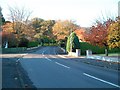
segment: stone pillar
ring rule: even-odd
[[[81,50],[80,49],[76,49],[76,55],[77,57],[81,55]]]

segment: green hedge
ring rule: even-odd
[[[28,43],[28,48],[32,47],[36,47],[40,44],[38,43],[40,42],[34,41]]]
[[[88,43],[84,42],[80,42],[80,44],[81,54],[84,55],[86,54],[86,50],[92,50],[93,54],[104,54],[105,52],[105,47],[94,46]],[[116,49],[112,49],[110,50],[109,48],[108,53],[119,53],[120,49],[118,49],[114,48]]]
[[[26,50],[28,48],[24,47],[19,47],[17,48],[1,48],[0,51],[2,51],[2,53],[20,53]]]

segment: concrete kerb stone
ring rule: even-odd
[[[118,62],[119,63],[120,62],[118,57],[108,57],[104,56],[92,55],[88,55],[86,58],[96,59],[99,60],[111,62]]]

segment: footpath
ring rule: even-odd
[[[120,71],[120,56],[119,55],[117,56],[99,56],[95,55],[83,56],[76,57],[74,56],[70,56],[66,54],[65,56],[65,51],[63,49],[59,48],[57,51],[57,53],[61,55],[63,57],[67,59],[72,60],[79,62],[85,63],[91,65],[97,66],[110,69],[116,70]]]

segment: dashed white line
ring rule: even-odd
[[[49,55],[53,58],[57,58],[55,56],[51,55]]]
[[[120,88],[120,86],[115,84],[101,79],[94,76],[90,75],[86,73],[82,73],[85,75],[92,78],[97,80],[108,84],[116,87]]]
[[[45,57],[48,61],[52,61],[52,60],[46,57]]]
[[[67,58],[61,55],[57,55],[62,58]]]
[[[43,50],[42,55],[45,56],[44,54],[45,50],[44,52]]]
[[[57,64],[66,68],[71,68],[67,66],[57,62],[54,62]]]

